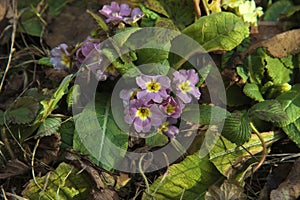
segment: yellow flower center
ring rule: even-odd
[[[108,66],[105,70],[107,72],[111,74],[115,74],[116,72],[116,68],[112,65]]]
[[[154,80],[151,82],[146,83],[147,92],[152,92],[156,93],[160,90],[161,86],[161,85]]]
[[[62,54],[61,57],[62,60],[61,63],[69,68],[71,64],[71,60],[70,59],[66,54]]]
[[[171,114],[175,112],[175,107],[169,104],[168,104],[166,108],[166,112],[169,114]]]
[[[145,107],[140,107],[136,112],[136,117],[138,117],[143,121],[147,119],[149,117],[151,117],[151,113],[149,108]]]
[[[164,122],[161,126],[161,127],[157,129],[158,134],[159,133],[163,133],[168,131],[168,125],[169,123],[168,122]]]
[[[185,93],[190,91],[192,88],[190,86],[190,81],[186,81],[184,82],[183,82],[179,85],[179,89],[183,92]]]

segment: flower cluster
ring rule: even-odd
[[[257,26],[257,17],[259,17],[263,15],[262,7],[256,7],[255,1],[253,0],[223,0],[222,2],[222,6],[226,9],[230,8],[235,10],[237,15],[242,17],[244,21],[251,24],[255,26]]]
[[[84,63],[87,69],[89,69],[94,74],[98,81],[104,81],[108,78],[113,79],[119,75],[118,71],[113,65],[109,65],[109,62],[101,52],[101,44],[99,40],[88,37],[80,46],[76,51],[75,58],[74,57],[75,64],[78,68]],[[71,62],[71,54],[67,50],[68,46],[65,44],[61,44],[58,46],[51,50],[51,56],[50,61],[55,69],[65,70],[70,68]]]
[[[126,23],[127,24],[134,23],[136,22],[143,17],[143,12],[139,9],[141,8],[135,8],[131,9],[128,4],[122,4],[120,5],[116,2],[111,2],[111,5],[104,5],[103,7],[99,12],[107,18],[106,21],[106,23],[108,23],[112,21],[122,21]]]
[[[133,88],[129,90],[122,90],[120,93],[120,97],[123,101],[125,118],[124,119],[127,124],[135,126],[133,127],[138,133],[143,132],[149,132],[153,127],[158,133],[162,133],[170,137],[175,137],[179,132],[179,131],[176,125],[186,104],[191,102],[193,97],[200,99],[200,93],[196,85],[199,80],[198,74],[192,69],[190,70],[180,70],[173,73],[173,80],[171,81],[169,77],[161,75],[152,76],[148,75],[143,75],[136,77],[136,83],[139,88]]]

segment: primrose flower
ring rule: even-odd
[[[58,46],[52,49],[50,53],[51,53],[51,56],[50,61],[55,69],[61,69],[61,70],[70,68],[71,64],[71,58],[70,54],[67,50],[68,46],[65,44],[63,43]]]
[[[242,3],[243,5],[244,0],[222,0],[222,6],[226,9],[231,8],[233,9],[239,7]]]
[[[179,118],[182,112],[182,110],[184,106],[177,98],[173,98],[171,96],[164,100],[163,101],[159,107],[168,117]]]
[[[135,99],[130,102],[130,103],[129,107],[125,108],[125,113],[124,111],[125,117],[125,122],[128,124],[133,124],[136,131],[139,132],[146,132],[150,131],[152,125],[156,127],[160,125],[164,122],[165,118],[165,117],[156,104],[148,104],[141,100]]]
[[[199,79],[199,78],[196,72],[192,69],[193,70],[183,70],[175,71],[173,74],[174,78],[173,81],[176,89],[176,93],[177,97],[183,101],[185,103],[190,103],[192,99],[191,95],[198,99],[200,98],[200,94],[199,90],[194,86],[198,83]]]
[[[137,85],[142,89],[142,90],[137,93],[137,98],[139,99],[143,99],[144,101],[148,101],[152,100],[156,103],[160,103],[166,98],[169,96],[168,92],[170,85],[170,79],[166,76],[159,75],[155,76],[142,75],[136,78],[136,80]]]
[[[123,104],[125,107],[128,106],[130,101],[135,99],[138,91],[140,90],[136,88],[134,88],[127,90],[125,89],[121,90],[120,93],[120,97],[123,101]]]
[[[171,121],[167,121],[162,124],[158,129],[157,127],[157,132],[161,134],[165,134],[167,136],[171,138],[173,138],[179,133],[179,129],[171,123],[172,119]]]
[[[125,17],[124,20],[125,23],[134,23],[141,19],[144,15],[142,11],[141,12],[140,8],[134,8],[131,13],[131,17]]]
[[[83,62],[87,56],[88,56],[90,52],[94,50],[98,50],[99,48],[100,42],[98,40],[94,40],[90,37],[88,37],[84,43],[82,45],[76,52],[76,61],[77,59],[80,63],[84,63]]]
[[[107,18],[105,23],[109,23],[111,21],[122,21],[126,23],[133,23],[137,21],[143,17],[143,13],[142,12],[139,8],[134,8],[132,11],[128,4],[123,4],[119,5],[118,3],[113,1],[112,3],[111,1],[111,5],[104,5],[103,7],[99,12]]]
[[[243,18],[244,22],[247,22],[252,24],[256,26],[257,26],[257,17],[259,17],[263,15],[262,7],[256,7],[255,1],[253,0],[249,1],[246,1],[241,4],[237,7],[237,15],[241,16]]]

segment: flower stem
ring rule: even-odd
[[[266,144],[265,143],[264,139],[260,133],[255,127],[251,121],[250,124],[250,125],[255,134],[257,135],[262,144],[263,149],[263,153],[261,158],[257,165],[253,168],[253,173],[258,170],[258,168],[262,165],[266,158],[267,152]]]

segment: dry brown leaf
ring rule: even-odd
[[[228,200],[226,199],[235,200],[243,200],[247,199],[247,195],[243,193],[243,188],[241,187],[236,183],[231,183],[227,181],[223,181],[225,182],[219,187],[215,186],[214,185],[209,188],[208,192],[206,192],[205,197],[206,200]]]
[[[29,166],[22,162],[17,159],[13,160],[8,161],[5,167],[6,168],[1,169],[0,174],[0,179],[5,179],[19,175],[23,174],[30,169],[30,166]]]
[[[47,44],[52,48],[62,43],[65,43],[69,45],[74,45],[85,40],[87,36],[89,36],[91,30],[95,29],[97,27],[96,23],[89,14],[86,13],[86,8],[82,7],[77,7],[68,5],[64,10],[59,16],[55,17],[51,23],[49,23],[49,31],[46,40]]]
[[[65,77],[69,74],[66,71],[62,70],[57,70],[52,68],[49,68],[45,69],[46,78],[47,78],[53,81],[60,82],[65,78],[63,77]]]
[[[88,200],[119,200],[118,194],[114,191],[108,188],[104,188],[106,189],[100,190],[93,189]]]
[[[299,197],[300,197],[300,158],[298,158],[295,162],[286,180],[282,183],[279,186],[276,190],[272,190],[271,192],[270,199],[273,200],[280,200],[284,199],[295,200]]]
[[[281,57],[286,57],[292,54],[296,54],[300,52],[300,29],[296,29],[298,30],[293,30],[289,31],[279,34],[268,40],[263,42],[263,47],[267,48],[268,53],[274,57],[283,58]]]
[[[60,134],[56,132],[57,133],[50,135],[52,136],[46,136],[42,138],[41,139],[36,153],[36,157],[46,164],[48,164],[58,159],[58,154],[60,147],[61,142],[61,138]]]
[[[255,44],[251,46],[248,50],[242,53],[241,56],[243,58],[247,56],[248,54],[252,54],[257,48],[262,47],[266,49],[269,55],[270,55],[277,58],[281,58],[296,54],[300,52],[300,29],[295,29],[297,30],[293,30],[278,34],[271,38]]]
[[[7,11],[7,0],[3,0],[5,1],[1,1],[0,4],[0,21],[4,19],[6,15]]]

